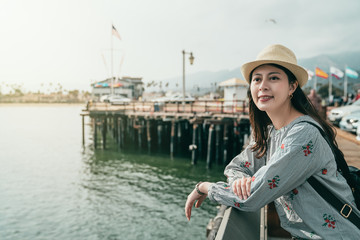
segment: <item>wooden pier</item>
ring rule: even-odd
[[[87,112],[82,114],[82,122],[84,127],[84,117],[88,115],[91,119],[93,132],[94,147],[106,149],[108,136],[114,139],[119,149],[136,148],[140,151],[149,153],[156,152],[168,153],[172,159],[174,156],[185,157],[190,157],[193,164],[197,163],[198,159],[202,159],[206,160],[206,165],[209,169],[213,163],[220,164],[226,164],[235,156],[240,152],[250,133],[250,128],[247,105],[245,101],[228,102],[220,101],[197,101],[184,104],[180,102],[173,103],[169,102],[133,102],[114,105],[109,103],[92,103],[87,106]],[[83,145],[85,142],[83,126]]]

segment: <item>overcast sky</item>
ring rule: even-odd
[[[6,84],[23,84],[24,90],[32,90],[43,89],[51,83],[55,85],[60,84],[66,89],[90,90],[90,83],[110,77],[111,23],[117,28],[122,40],[113,37],[114,54],[113,75],[142,76],[145,83],[182,75],[182,50],[192,51],[196,60],[191,67],[187,61],[186,74],[202,71],[215,71],[239,67],[245,62],[253,60],[259,51],[269,44],[278,43],[286,45],[294,51],[298,58],[306,58],[321,54],[360,50],[360,0],[354,0],[277,0],[108,0],[0,0],[0,84],[2,91],[6,91]],[[124,61],[121,67],[120,60],[123,56]]]

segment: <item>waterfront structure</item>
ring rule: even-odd
[[[111,95],[113,90],[113,95],[120,95],[132,99],[137,99],[142,96],[143,91],[144,91],[142,79],[141,77],[132,77],[124,76],[121,78],[114,78],[116,77],[106,79],[102,81],[96,82],[92,84],[92,99],[99,100],[101,96],[106,95]]]
[[[232,78],[227,80],[220,83],[219,86],[224,88],[224,100],[226,104],[224,105],[233,105],[234,102],[239,101],[245,101],[247,98],[247,94],[248,84],[246,81],[239,78]]]
[[[136,148],[140,151],[155,152],[161,152],[170,154],[171,158],[175,156],[184,157],[191,157],[192,163],[195,165],[198,159],[204,159],[208,168],[213,164],[218,164],[225,165],[235,156],[240,153],[248,138],[250,131],[250,125],[247,113],[248,109],[244,101],[237,104],[238,108],[226,108],[223,101],[210,100],[212,101],[194,101],[183,105],[181,101],[177,102],[163,102],[160,109],[156,102],[135,101],[127,103],[113,105],[109,103],[96,102],[88,106],[87,113],[83,113],[83,143],[84,141],[84,116],[88,116],[92,119],[94,147],[97,148],[101,145],[103,149],[107,149],[107,140],[112,138],[116,144],[120,149]]]

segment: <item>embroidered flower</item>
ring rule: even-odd
[[[272,180],[268,180],[268,184],[270,187],[270,189],[272,189],[278,186],[280,179],[278,175],[276,175]]]
[[[290,199],[293,200],[294,200],[295,195],[299,194],[298,193],[298,191],[296,188],[292,190],[290,195]]]
[[[254,175],[251,179],[252,183],[253,182],[255,181],[255,177]]]
[[[327,174],[327,169],[325,168],[322,169],[322,174],[325,175]]]
[[[249,168],[251,165],[251,163],[247,161],[245,162],[243,162],[239,165],[242,167]]]
[[[282,144],[281,147],[281,149],[284,149],[285,148],[285,144]]]
[[[330,215],[324,214],[323,216],[325,223],[321,226],[326,226],[330,228],[335,229],[336,220]]]
[[[236,200],[232,200],[234,201],[234,206],[240,208],[244,206],[244,203],[240,203],[235,201]]]
[[[302,146],[303,151],[305,154],[305,156],[307,156],[311,154],[312,152],[313,147],[314,147],[312,143],[312,141],[310,141],[306,146]]]

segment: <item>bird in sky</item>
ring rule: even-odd
[[[275,24],[277,24],[276,20],[271,18],[269,19],[267,19],[266,22],[271,22]]]

